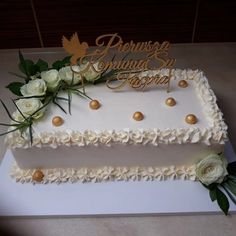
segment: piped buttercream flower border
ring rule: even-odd
[[[197,128],[193,129],[177,129],[173,130],[169,129],[162,131],[158,129],[148,130],[131,130],[125,129],[118,131],[114,130],[97,132],[90,130],[86,130],[83,132],[67,130],[68,131],[46,132],[39,133],[34,136],[32,145],[27,138],[23,138],[25,134],[20,134],[20,132],[15,132],[8,135],[6,141],[9,147],[13,148],[24,148],[35,147],[40,148],[48,146],[52,148],[56,148],[63,145],[68,146],[78,146],[80,147],[92,145],[96,146],[100,145],[111,146],[115,144],[132,145],[132,144],[139,145],[150,145],[157,146],[160,144],[176,144],[197,143],[201,142],[209,146],[212,143],[217,143],[224,144],[225,138],[224,132],[220,131],[216,132],[212,129],[207,129],[201,130]]]
[[[43,179],[40,183],[42,184],[53,183],[57,183],[57,184],[69,182],[70,183],[98,182],[117,181],[152,181],[173,180],[178,179],[185,180],[189,180],[196,181],[195,165],[187,167],[186,166],[178,167],[173,166],[165,167],[115,167],[107,166],[99,168],[65,168],[45,169],[41,169],[44,175]],[[28,169],[24,170],[19,168],[15,161],[10,171],[11,177],[17,181],[15,182],[26,183],[39,183],[33,180],[32,177],[36,169]]]

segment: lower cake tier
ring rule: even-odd
[[[40,148],[33,147],[28,149],[16,149],[12,150],[16,162],[11,169],[11,175],[17,182],[35,182],[33,176],[36,170],[41,170],[44,176],[42,183],[81,182],[94,182],[109,181],[148,180],[184,179],[196,180],[195,169],[195,164],[210,154],[223,152],[224,145],[216,144],[209,145],[199,144],[161,144],[157,146],[149,145],[113,145],[110,147],[100,145],[96,146],[79,147],[75,146],[70,147],[64,146],[60,146],[55,149],[50,147]]]
[[[186,166],[193,165],[211,153],[218,153],[223,151],[224,145],[217,144],[205,145],[201,143],[192,144],[159,144],[158,146],[137,144],[138,145],[129,145],[115,144],[109,147],[104,145],[79,147],[77,146],[60,146],[55,149],[50,147],[39,148],[33,147],[26,149],[17,148],[11,151],[18,165],[21,169],[44,168],[97,168],[105,166],[111,166],[115,167],[124,166],[128,167],[139,166],[172,166],[170,165],[179,166]]]

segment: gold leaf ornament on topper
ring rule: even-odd
[[[97,73],[101,74],[107,71],[114,70],[116,71],[116,76],[106,81],[106,84],[108,88],[117,90],[122,88],[127,85],[135,89],[139,89],[143,90],[149,86],[167,85],[167,92],[170,92],[171,70],[175,62],[175,59],[169,57],[170,42],[165,41],[162,43],[149,41],[145,42],[134,42],[133,40],[124,43],[122,37],[116,33],[112,34],[105,34],[98,37],[95,39],[96,49],[92,50],[88,53],[88,43],[84,42],[80,43],[77,33],[74,33],[70,40],[69,40],[63,35],[62,42],[65,51],[72,55],[71,60],[71,65],[75,65],[79,63],[83,69],[79,72],[74,73],[80,73],[82,77],[90,69]],[[168,75],[161,75],[159,69],[165,68],[169,69]],[[153,71],[152,75],[142,72]],[[95,70],[94,66],[95,62],[97,66]],[[140,53],[143,56],[140,58]],[[111,60],[111,55],[113,56]]]
[[[64,47],[65,51],[71,55],[72,55],[71,60],[70,60],[72,65],[77,65],[77,62],[79,58],[86,56],[86,51],[89,47],[87,42],[84,42],[80,43],[77,33],[76,33],[72,35],[72,36],[69,41],[65,36],[63,36],[62,41],[63,49]]]

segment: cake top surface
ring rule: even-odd
[[[34,141],[33,146],[41,147],[47,145],[54,147],[61,145],[77,145],[82,146],[90,144],[97,144],[101,143],[109,145],[113,142],[124,143],[151,143],[155,145],[159,143],[190,143],[202,142],[206,144],[217,143],[224,143],[227,137],[227,127],[224,122],[220,111],[216,103],[216,98],[209,86],[207,79],[201,71],[183,70],[173,69],[172,73],[170,90],[169,94],[162,86],[148,88],[143,91],[137,91],[127,86],[123,90],[115,91],[107,88],[105,84],[86,86],[86,94],[92,98],[98,100],[101,104],[101,108],[94,110],[89,108],[89,104],[90,100],[73,94],[71,109],[71,115],[65,113],[58,107],[53,104],[47,107],[47,114],[40,121],[33,124],[34,136]],[[29,147],[29,140],[25,139],[15,132],[7,136],[6,141],[10,147]],[[52,125],[52,119],[56,116],[60,116],[64,121],[63,125],[56,127]],[[185,121],[185,117],[189,114],[194,114],[197,118],[197,124],[190,124]],[[169,74],[169,69],[164,69],[155,72],[153,71],[141,72],[150,76],[154,73],[165,75]],[[133,120],[133,114],[138,111],[142,112],[144,119],[140,121]],[[170,96],[176,100],[176,106],[168,106],[165,102]],[[185,88],[181,88],[178,84],[180,80],[186,80],[189,85]],[[64,107],[67,105],[63,100],[60,104]]]
[[[115,91],[107,88],[105,84],[92,85],[86,87],[86,94],[92,98],[98,100],[101,104],[101,108],[94,110],[89,108],[89,104],[90,100],[79,96],[74,95],[72,99],[71,115],[65,113],[57,106],[51,104],[47,111],[47,115],[35,125],[36,132],[75,130],[83,132],[86,130],[100,131],[105,130],[117,130],[128,129],[133,130],[142,129],[146,130],[155,128],[161,130],[182,128],[186,129],[191,128],[209,128],[213,126],[213,119],[204,110],[200,95],[196,91],[195,81],[189,79],[187,88],[180,88],[178,85],[179,79],[176,79],[171,82],[171,90],[168,94],[165,87],[150,87],[143,91],[137,91],[127,86],[122,90]],[[195,114],[198,118],[198,122],[192,126],[184,121],[187,114]],[[59,116],[63,118],[64,122],[62,126],[56,127],[52,125],[52,120],[54,116]],[[136,111],[142,112],[144,116],[144,120],[137,121],[132,118]],[[176,101],[176,105],[172,107],[165,104],[165,100],[169,97],[173,97]],[[59,102],[63,107],[67,109],[67,103]]]

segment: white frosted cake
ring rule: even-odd
[[[16,161],[11,174],[17,180],[23,182],[35,181],[31,178],[35,170],[39,169],[44,173],[43,183],[49,182],[118,180],[163,179],[174,178],[195,179],[195,164],[209,154],[223,152],[225,142],[227,138],[227,128],[223,120],[222,115],[216,103],[216,98],[209,86],[208,82],[203,72],[199,71],[173,69],[169,94],[161,86],[148,88],[143,91],[137,91],[127,86],[121,91],[113,91],[103,84],[85,86],[87,95],[99,101],[101,106],[98,110],[89,109],[89,101],[78,96],[73,96],[71,109],[72,115],[66,114],[58,107],[52,104],[47,108],[47,112],[41,120],[33,124],[33,142],[31,146],[28,136],[15,132],[8,134],[6,140],[7,146],[11,149]],[[64,124],[58,127],[52,125],[52,119],[56,116],[63,117]],[[133,114],[138,111],[143,114],[143,119],[139,121],[133,119]],[[157,72],[161,75],[168,75],[169,69],[163,69]],[[176,104],[166,103],[166,99],[170,97],[175,100]],[[179,86],[180,80],[185,80],[189,86]],[[158,71],[141,72],[150,75]],[[195,121],[191,123],[191,118],[195,118]],[[185,121],[190,117],[190,122]]]

